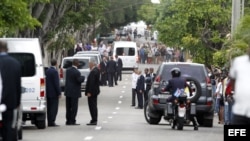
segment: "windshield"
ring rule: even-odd
[[[175,64],[171,65],[164,65],[162,74],[165,74],[161,76],[163,80],[170,80],[168,79],[172,78],[170,71],[172,68],[177,67],[181,70],[181,75],[185,77],[192,77],[196,79],[200,82],[202,82],[200,83],[206,82],[206,76],[205,71],[203,66],[192,65],[186,64]]]
[[[86,57],[90,57],[91,59],[92,61],[92,59],[95,60],[96,64],[99,64],[100,62],[100,57],[101,59],[100,55],[90,54],[77,54],[74,56],[81,56]]]
[[[134,56],[135,54],[135,48],[131,47],[118,47],[116,50],[116,54],[119,56]]]
[[[88,69],[89,67],[89,59],[77,59],[79,60],[79,64],[78,69]],[[71,59],[65,59],[63,62],[63,68],[66,69],[72,66],[72,64],[73,58]]]

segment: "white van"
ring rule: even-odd
[[[21,64],[22,76],[21,80],[22,88],[22,107],[23,116],[22,114],[23,121],[30,120],[31,120],[31,123],[35,125],[38,129],[44,129],[46,126],[46,110],[45,87],[45,79],[44,66],[43,66],[41,50],[39,40],[36,38],[0,38],[0,40],[5,41],[7,42],[8,50],[8,54],[12,56],[18,60]]]
[[[130,41],[115,41],[113,44],[113,57],[115,58],[116,54],[119,58],[121,58],[123,62],[123,70],[132,70],[136,67],[138,67],[138,52],[136,42]]]

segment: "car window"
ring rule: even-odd
[[[172,68],[177,67],[181,70],[182,77],[183,76],[187,76],[192,77],[196,79],[200,82],[206,82],[206,75],[204,71],[204,67],[203,66],[189,65],[164,65],[163,70],[163,74],[165,74],[161,76],[164,77],[161,79],[165,80],[169,80],[172,77],[170,72]]]
[[[30,53],[8,53],[8,54],[16,59],[20,62],[21,66],[21,70],[22,74],[21,72],[22,77],[27,77],[34,76],[35,74],[36,69],[35,58],[34,54]]]
[[[131,47],[125,47],[127,48],[122,47],[118,47],[116,50],[116,54],[119,56],[134,56],[135,54],[135,48]]]
[[[88,69],[89,67],[89,59],[77,59],[79,60],[79,64],[78,69]],[[72,64],[73,58],[71,59],[65,59],[63,62],[63,68],[66,69],[72,66]]]
[[[93,58],[98,65],[100,62],[99,58],[100,56],[101,55],[88,54],[77,54],[79,55],[74,55],[77,56],[90,57],[92,60]]]

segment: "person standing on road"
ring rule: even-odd
[[[51,66],[50,68],[46,70],[46,89],[47,107],[47,116],[48,126],[59,126],[55,123],[57,114],[58,113],[59,99],[61,97],[61,93],[59,81],[59,77],[57,69],[57,60],[53,59],[51,61]]]
[[[113,87],[114,82],[115,80],[115,85],[117,85],[117,82],[115,78],[115,75],[117,67],[116,62],[114,60],[113,56],[111,56],[109,62],[108,60],[107,67],[108,79],[108,83],[109,87]]]
[[[135,100],[136,96],[136,87],[138,78],[138,74],[137,74],[138,72],[138,68],[134,68],[131,78],[132,80],[132,105],[130,106],[135,106],[136,104]]]
[[[145,103],[148,99],[148,93],[151,87],[151,82],[152,80],[150,75],[149,70],[150,69],[146,68],[144,70],[145,86],[144,101]]]
[[[118,78],[120,82],[122,79],[122,72],[123,64],[122,59],[118,57],[118,55],[115,56],[117,62],[117,66],[116,77],[116,83],[118,80]]]
[[[138,78],[136,86],[137,97],[138,101],[138,107],[135,108],[137,109],[143,109],[143,96],[145,89],[145,79],[143,75],[141,70],[139,70],[138,73]]]
[[[249,81],[250,83],[250,77],[248,77],[250,70],[250,47],[248,50],[248,54],[236,57],[233,61],[231,65],[229,75],[230,79],[232,82],[232,91],[234,91],[233,97],[234,99],[234,103],[232,109],[233,116],[232,123],[234,125],[250,125],[250,101],[249,103],[250,96],[249,91],[250,93]]]
[[[79,99],[81,96],[81,83],[84,82],[85,78],[84,76],[81,76],[81,74],[77,68],[79,64],[79,60],[77,59],[73,59],[72,66],[66,70],[66,80],[65,87],[66,105],[66,125],[81,125],[76,123],[76,117],[78,109],[78,103]]]
[[[99,70],[96,66],[96,64],[92,59],[89,64],[89,66],[90,70],[91,70],[87,80],[85,94],[88,98],[88,104],[91,117],[90,123],[86,124],[89,125],[97,125],[98,117],[97,99],[97,95],[98,96],[100,92],[100,88],[99,84],[100,74]]]
[[[3,123],[0,131],[2,136],[2,141],[17,141],[16,125],[17,119],[18,109],[20,108],[21,102],[21,66],[19,62],[15,59],[7,54],[8,49],[7,47],[7,43],[3,41],[0,41],[0,75],[2,82],[2,87],[0,93],[0,104],[6,106],[6,111],[5,111],[1,114],[2,118],[2,123]]]
[[[107,84],[107,57],[103,57],[103,59],[101,63],[100,62],[100,66],[101,80],[101,84],[102,86],[106,86]]]

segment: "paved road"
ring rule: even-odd
[[[143,110],[138,109],[134,109],[134,107],[130,107],[131,103],[131,73],[127,71],[123,73],[123,80],[118,82],[118,86],[112,87],[101,87],[101,93],[98,100],[99,114],[99,121],[97,126],[86,126],[90,119],[90,116],[87,104],[87,100],[84,94],[79,103],[79,109],[77,117],[77,123],[82,124],[79,126],[65,126],[65,97],[60,98],[60,104],[59,111],[56,123],[60,125],[60,127],[49,127],[41,130],[32,125],[27,123],[23,130],[23,141],[153,141],[151,140],[160,141],[166,140],[177,141],[201,141],[223,141],[223,126],[217,124],[217,116],[214,122],[214,128],[205,128],[203,127],[199,128],[199,131],[194,131],[192,127],[184,127],[184,131],[172,130],[171,128],[163,119],[159,125],[151,125],[147,124],[144,118]],[[140,65],[140,67],[143,71],[146,65]]]

